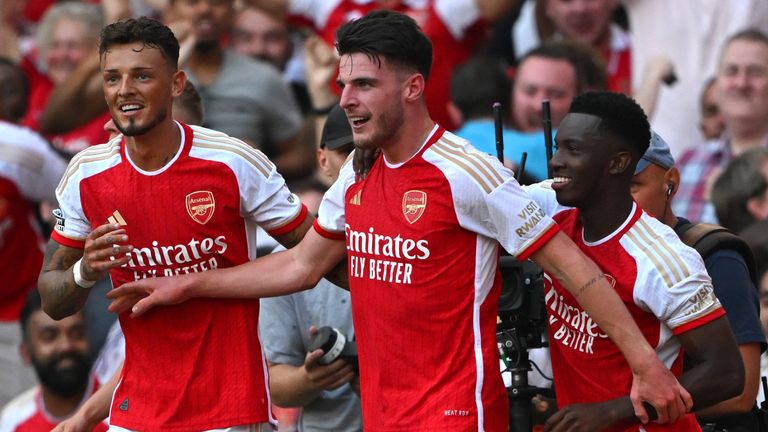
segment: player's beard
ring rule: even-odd
[[[64,397],[74,396],[83,391],[87,386],[90,375],[90,362],[86,356],[75,352],[56,355],[46,360],[41,360],[32,355],[32,364],[41,383],[45,387],[55,394]],[[59,367],[60,363],[65,360],[71,360],[72,364],[66,367]]]
[[[167,110],[163,109],[151,120],[146,124],[142,126],[141,125],[137,125],[135,119],[131,118],[128,120],[127,125],[120,124],[120,121],[113,116],[113,120],[116,127],[123,135],[128,137],[144,135],[163,121],[164,121],[167,116]]]
[[[376,121],[376,124],[368,124],[374,128],[367,137],[353,136],[354,145],[359,148],[366,149],[370,149],[379,148],[391,141],[396,135],[404,123],[404,116],[402,107],[398,103],[394,103],[387,111],[383,112],[376,118],[372,117],[369,123]]]

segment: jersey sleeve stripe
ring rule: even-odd
[[[249,153],[254,157],[262,161],[270,170],[273,165],[271,161],[260,151],[254,148],[242,140],[223,134],[210,134],[205,132],[210,131],[210,130],[201,131],[200,129],[195,129],[195,137],[211,143],[216,143],[224,145],[229,145],[235,147],[239,147]]]
[[[523,261],[527,259],[538,250],[560,231],[559,225],[552,223],[549,227],[531,240],[528,244],[528,246],[524,246],[522,250],[515,256],[518,261]]]
[[[51,234],[51,238],[58,243],[63,246],[79,249],[83,249],[85,244],[85,239],[76,239],[68,237],[54,230]]]
[[[281,225],[271,229],[266,232],[271,236],[276,236],[285,234],[291,232],[304,222],[308,214],[308,208],[303,204],[301,204],[301,207],[297,215],[292,219]]]
[[[710,311],[702,316],[700,315],[696,318],[681,324],[672,329],[673,335],[677,336],[695,328],[699,327],[725,315],[725,311],[719,304],[710,305]]]
[[[194,146],[202,148],[226,151],[233,153],[243,158],[251,164],[266,177],[268,177],[272,167],[265,167],[265,165],[241,148],[232,146],[227,146],[216,143],[217,144],[195,140]]]
[[[324,228],[320,225],[318,220],[316,219],[313,224],[314,230],[321,236],[333,240],[344,240],[346,234],[343,232],[338,232],[330,231]]]
[[[641,239],[636,230],[633,229],[627,232],[627,236],[652,262],[655,267],[662,277],[667,287],[673,287],[678,281],[682,279],[679,274],[672,274],[672,271],[662,264],[663,257],[661,257],[659,251],[642,239]]]
[[[102,151],[87,153],[87,150],[81,153],[74,159],[73,159],[59,184],[57,188],[57,194],[61,194],[66,187],[70,179],[78,170],[82,164],[106,160],[120,153],[120,149],[119,146],[115,146]]]
[[[667,242],[662,239],[660,235],[654,232],[652,227],[642,218],[638,220],[639,230],[647,233],[654,241],[656,243],[660,244],[683,274],[683,278],[689,277],[690,273],[689,269],[680,255],[674,250],[670,246]],[[672,265],[671,261],[669,264]]]
[[[483,189],[486,193],[490,194],[495,188],[487,180],[482,178],[469,166],[465,162],[465,161],[446,152],[446,150],[437,143],[429,148],[447,160],[453,163],[472,177]]]
[[[497,171],[484,157],[477,153],[467,151],[465,148],[451,141],[443,135],[439,142],[445,146],[446,150],[459,156],[465,158],[482,173],[494,183],[500,184],[504,181],[502,176]]]

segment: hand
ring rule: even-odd
[[[645,424],[649,421],[648,413],[643,406],[643,401],[647,401],[655,409],[658,416],[656,421],[661,424],[669,422],[674,422],[690,411],[693,405],[693,401],[687,390],[680,384],[672,373],[654,356],[654,363],[644,371],[640,372],[633,371],[633,381],[630,395],[636,416]]]
[[[99,422],[93,423],[88,421],[80,410],[75,415],[63,421],[54,427],[50,432],[91,432]]]
[[[83,278],[89,281],[96,281],[105,276],[110,269],[119,267],[129,262],[130,258],[129,252],[133,251],[133,246],[124,244],[129,240],[125,230],[116,224],[105,224],[98,227],[90,233],[86,237],[81,266],[81,274]]]
[[[574,404],[566,407],[558,411],[545,423],[544,428],[545,432],[594,432],[603,430],[611,427],[614,420],[606,419],[606,414],[611,411],[607,409],[606,403],[594,403],[590,404]]]
[[[343,359],[339,358],[326,365],[319,362],[320,359],[325,353],[320,349],[307,353],[304,363],[302,367],[308,380],[312,383],[316,390],[330,390],[335,389],[351,381],[356,375],[354,367]],[[314,337],[317,333],[317,329],[314,325],[309,328],[309,335]]]
[[[190,278],[187,274],[183,276],[147,278],[125,284],[108,292],[106,297],[112,300],[108,308],[112,312],[119,314],[131,308],[131,317],[138,317],[156,306],[177,304],[187,300],[186,285]]]
[[[325,42],[320,36],[315,34],[310,36],[305,40],[304,47],[304,57],[307,87],[308,92],[313,106],[319,108],[330,106],[338,102],[338,96],[332,92],[329,84],[337,72],[338,59],[334,49]]]
[[[353,168],[356,174],[361,180],[366,178],[373,164],[380,153],[380,149],[365,150],[367,149],[355,148],[353,156]]]

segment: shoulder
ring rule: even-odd
[[[37,411],[35,400],[39,387],[37,385],[12,399],[0,412],[0,430],[5,431],[14,431],[19,425],[35,415]]]
[[[114,166],[120,162],[122,157],[120,150],[122,136],[119,136],[106,143],[89,147],[76,154],[70,161],[58,187],[57,192],[65,189],[74,180],[78,181],[106,170]]]
[[[251,167],[257,170],[267,178],[274,168],[274,164],[259,150],[252,147],[243,141],[216,130],[206,128],[199,126],[189,125],[193,132],[192,148],[190,150],[190,156],[202,159],[224,163],[228,165]]]
[[[423,157],[427,162],[431,163],[441,170],[451,184],[468,186],[473,185],[489,195],[511,177],[511,171],[503,166],[497,159],[477,149],[466,140],[446,131],[440,138],[425,151]]]

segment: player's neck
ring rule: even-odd
[[[126,149],[132,162],[138,167],[146,171],[155,171],[162,168],[171,161],[173,157],[177,152],[181,144],[181,132],[176,124],[173,120],[169,119],[159,124],[150,131],[142,135],[125,138]]]
[[[579,206],[579,212],[584,232],[584,239],[589,242],[593,242],[598,241],[608,236],[621,226],[627,219],[632,211],[633,201],[631,195],[628,191],[624,194],[600,194],[597,200],[589,205],[583,206]]]
[[[71,416],[82,401],[85,389],[76,393],[75,395],[66,397],[58,395],[42,387],[42,406],[46,413],[58,418],[65,418]]]
[[[434,127],[434,123],[425,110],[423,115],[410,116],[406,115],[404,124],[393,138],[390,143],[383,145],[381,148],[388,163],[395,164],[406,162],[418,152]],[[416,119],[410,121],[407,119]]]

